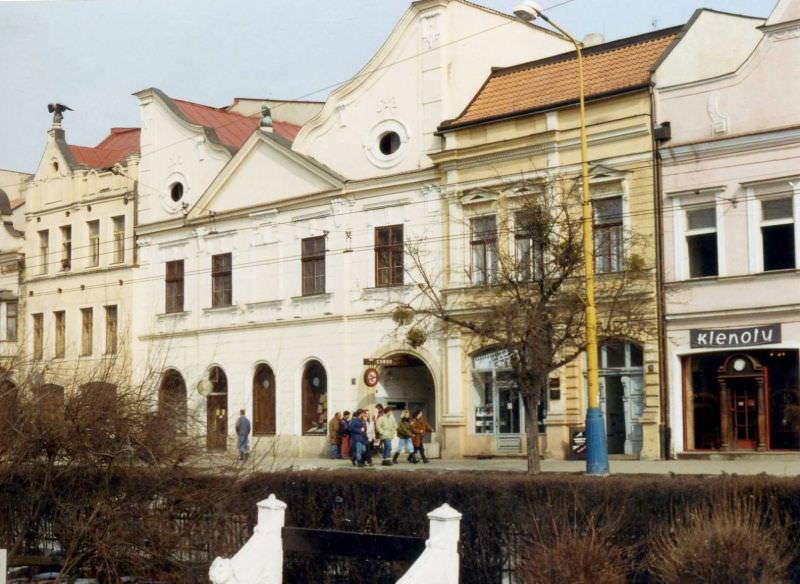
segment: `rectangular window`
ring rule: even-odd
[[[232,253],[212,255],[212,307],[224,307],[232,305]]]
[[[598,273],[620,272],[623,268],[623,213],[622,196],[594,200],[592,204],[594,219],[594,242],[595,266]]]
[[[184,259],[166,262],[166,290],[165,313],[171,313],[182,312],[184,309]]]
[[[764,271],[791,269],[796,268],[795,247],[795,234],[793,204],[792,196],[778,199],[765,199],[761,201],[762,218],[761,226]]]
[[[306,238],[301,241],[302,295],[324,294],[325,290],[325,236]]]
[[[65,354],[65,340],[66,332],[65,311],[54,311],[55,335],[54,358],[64,358]]]
[[[96,220],[87,222],[88,238],[89,243],[88,258],[90,267],[95,267],[99,265],[100,253],[100,239],[99,220]]]
[[[106,327],[105,352],[106,355],[116,354],[118,342],[118,311],[116,305],[105,306]]]
[[[113,235],[113,263],[123,263],[125,260],[125,217],[123,216],[112,217]]]
[[[81,356],[88,356],[93,354],[93,308],[81,308]]]
[[[6,303],[6,341],[16,341],[18,332],[18,303],[15,301],[10,301]]]
[[[539,280],[544,277],[544,246],[546,237],[547,227],[544,223],[544,216],[538,211],[522,211],[515,214],[515,248],[518,279],[522,281],[530,281]]]
[[[33,326],[33,360],[41,360],[43,357],[43,314],[32,314]]]
[[[403,225],[395,225],[393,226],[379,227],[375,228],[375,259],[376,287],[398,286],[404,284],[404,256]]]
[[[470,223],[471,231],[471,238],[470,242],[472,263],[471,268],[471,274],[473,285],[487,285],[496,282],[497,266],[497,232],[495,215],[473,218]]]
[[[716,212],[714,207],[687,210],[687,228],[686,237],[688,252],[690,278],[696,278],[717,276],[719,272],[718,267],[718,250]]]
[[[43,230],[38,232],[39,248],[39,274],[48,274],[49,250],[49,230]]]
[[[72,258],[72,231],[71,226],[63,226],[60,228],[61,236],[61,271],[70,271]]]

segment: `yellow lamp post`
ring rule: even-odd
[[[585,326],[588,385],[588,403],[586,419],[587,463],[586,469],[588,474],[608,474],[609,470],[605,425],[602,412],[600,408],[598,351],[594,289],[594,262],[593,219],[590,195],[587,129],[586,125],[583,56],[581,43],[547,16],[537,2],[526,0],[514,9],[515,15],[523,20],[532,21],[541,18],[573,43],[576,50],[578,69],[582,191],[583,242],[585,269]]]

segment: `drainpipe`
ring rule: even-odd
[[[653,83],[650,87],[651,113],[651,131],[653,158],[653,182],[656,237],[656,250],[657,318],[657,329],[659,353],[658,365],[659,369],[659,394],[660,416],[659,426],[660,446],[660,459],[671,459],[671,431],[669,405],[670,406],[667,366],[668,362],[667,353],[665,310],[664,271],[663,228],[662,179],[662,167],[659,149],[660,142],[656,138],[653,132],[657,108]]]

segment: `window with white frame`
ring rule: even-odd
[[[48,273],[49,251],[49,230],[38,231],[39,247],[39,274],[43,275]]]
[[[545,250],[544,252],[547,228],[545,221],[544,211],[538,210],[518,211],[515,215],[515,254],[518,277],[520,281],[540,281],[544,276]]]
[[[113,239],[113,263],[123,263],[125,258],[125,217],[123,216],[112,217]]]
[[[100,255],[100,233],[99,220],[87,221],[87,229],[89,245],[88,256],[88,265],[91,267],[95,267],[99,265]]]
[[[712,206],[698,207],[686,210],[686,238],[689,266],[689,277],[694,278],[711,277],[719,275],[718,240],[716,208]]]
[[[497,271],[497,231],[495,214],[471,219],[470,226],[471,269],[472,283],[476,285],[487,285],[492,284],[496,281]]]
[[[592,200],[595,265],[596,272],[601,273],[617,272],[623,270],[624,260],[623,233],[623,201],[622,196],[617,196]]]
[[[766,198],[760,200],[761,212],[761,234],[764,271],[791,269],[796,268],[795,245],[795,231],[793,207],[793,198],[789,196],[780,198]]]

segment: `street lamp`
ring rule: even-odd
[[[599,367],[594,290],[594,261],[592,211],[589,187],[589,175],[583,63],[582,46],[580,42],[545,15],[541,6],[532,0],[526,0],[514,9],[514,14],[522,20],[531,21],[541,18],[573,43],[576,49],[578,69],[580,126],[582,192],[583,243],[585,266],[585,286],[586,304],[585,309],[586,347],[588,367],[588,404],[586,418],[587,450],[587,463],[586,470],[588,474],[608,474],[609,468],[604,419],[600,408],[598,371]]]

